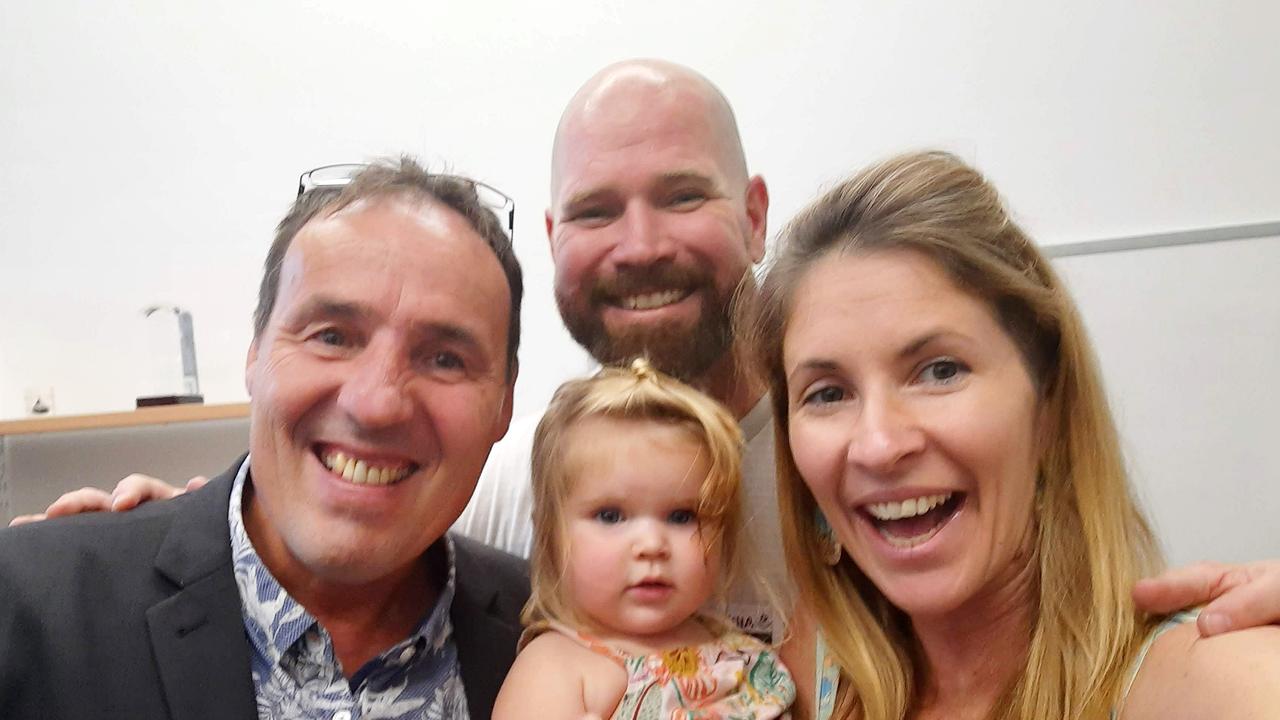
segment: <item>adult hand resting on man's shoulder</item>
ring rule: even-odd
[[[139,473],[134,473],[119,481],[111,493],[96,487],[85,487],[64,494],[47,507],[44,513],[21,515],[14,517],[9,524],[11,527],[47,519],[92,512],[115,511],[126,511],[152,500],[166,500],[190,491],[198,490],[210,481],[204,476],[191,477],[183,488],[172,486],[157,478]]]

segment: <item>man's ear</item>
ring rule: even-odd
[[[509,379],[495,420],[494,431],[491,441],[495,443],[504,437],[509,427],[513,415],[514,395],[515,382],[518,375],[518,360],[513,360]]]
[[[255,336],[250,345],[246,356],[245,369],[245,389],[251,398],[253,394],[253,390],[251,378],[258,358],[259,343],[259,339]]]
[[[544,211],[544,218],[549,250],[551,251],[554,259],[554,247],[552,243],[552,236],[554,225],[554,218],[551,209],[549,208]]]
[[[749,179],[746,192],[746,211],[750,227],[748,250],[753,263],[759,263],[764,257],[767,232],[767,217],[769,202],[768,189],[762,176],[756,175]]]

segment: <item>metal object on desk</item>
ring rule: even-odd
[[[51,415],[54,411],[54,388],[50,386],[27,387],[24,393],[24,404],[27,414],[33,416]]]
[[[148,319],[148,356],[151,367],[149,393],[136,398],[136,407],[196,403],[204,402],[199,387],[192,316],[190,312],[173,305],[152,305],[143,310],[144,317]],[[175,326],[165,320],[170,317],[176,319],[176,342],[178,346],[178,363],[173,362],[172,348],[175,341]]]

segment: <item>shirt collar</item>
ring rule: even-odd
[[[758,435],[771,429],[772,410],[770,395],[766,392],[746,415],[738,421],[747,444],[751,444]]]

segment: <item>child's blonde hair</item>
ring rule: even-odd
[[[599,417],[656,422],[681,428],[701,445],[708,458],[708,471],[700,486],[696,511],[701,538],[708,551],[719,545],[722,559],[720,588],[725,586],[736,568],[741,509],[741,477],[742,435],[735,418],[720,403],[691,387],[655,370],[643,357],[626,368],[605,368],[590,378],[567,382],[557,390],[536,431],[532,454],[533,521],[534,538],[531,556],[531,597],[521,617],[527,626],[551,620],[577,626],[580,622],[561,582],[568,550],[564,542],[563,503],[573,489],[571,431],[575,424],[586,418]]]

